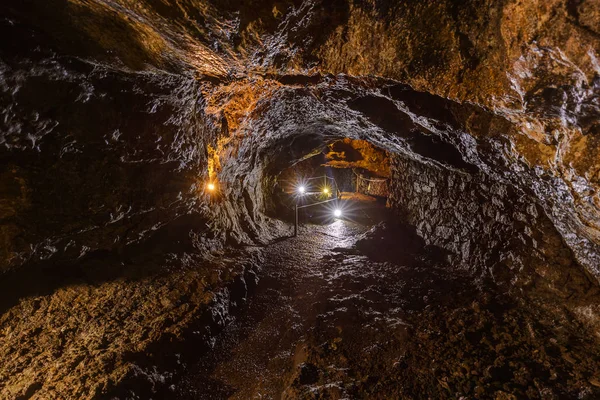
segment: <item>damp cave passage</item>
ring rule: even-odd
[[[498,255],[515,231],[498,223],[496,214],[484,211],[499,196],[524,213],[535,213],[526,201],[517,202],[513,189],[493,181],[469,167],[458,169],[445,156],[418,161],[385,150],[366,141],[346,138],[321,145],[270,180],[274,186],[266,191],[272,199],[269,214],[286,222],[289,228],[294,222],[294,205],[309,206],[300,209],[298,237],[287,234],[263,248],[259,285],[253,289],[239,315],[218,335],[213,348],[190,363],[168,394],[180,399],[314,398],[412,398],[415,394],[436,398],[451,397],[448,387],[459,387],[461,395],[484,398],[506,392],[534,398],[540,391],[525,382],[545,382],[558,393],[568,394],[570,383],[552,375],[556,368],[574,369],[557,345],[560,329],[539,317],[540,308],[530,309],[505,290],[515,278],[504,270]],[[569,336],[571,352],[585,351],[589,338]],[[549,295],[541,283],[526,295],[535,301]],[[584,368],[595,368],[596,360],[589,358]],[[543,356],[538,356],[538,341],[545,344]],[[561,366],[544,364],[550,359]],[[466,223],[473,228],[465,232]]]
[[[600,399],[600,17],[597,0],[518,1],[294,0],[4,0],[0,15],[0,111],[0,400],[79,399],[496,399]]]
[[[272,208],[268,213],[292,225],[295,204],[303,208],[299,212],[300,227],[297,237],[285,235],[264,249],[259,283],[236,319],[217,337],[215,347],[193,362],[176,384],[172,397],[183,399],[246,398],[302,398],[315,390],[325,396],[340,398],[361,396],[376,384],[372,376],[381,384],[387,381],[383,396],[400,396],[416,389],[405,382],[395,385],[394,365],[407,349],[408,315],[429,305],[447,301],[453,290],[475,290],[464,276],[455,276],[452,283],[447,282],[449,275],[437,253],[426,250],[423,240],[417,236],[413,227],[403,224],[386,208],[391,170],[389,153],[363,140],[340,139],[316,148],[293,165],[278,173],[270,191]],[[341,215],[334,215],[337,209],[342,211]],[[425,293],[432,298],[424,301]]]
[[[367,209],[384,208],[389,194],[390,162],[388,153],[363,140],[349,139],[342,139],[331,142],[320,151],[280,172],[274,180],[274,188],[267,191],[273,198],[271,214],[275,217],[283,218],[287,221],[296,219],[293,213],[296,206],[298,207],[298,223],[326,223],[338,219],[350,221],[367,218],[371,218],[363,211]]]

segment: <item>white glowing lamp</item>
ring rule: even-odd
[[[307,189],[303,186],[299,186],[298,188],[298,192],[302,194],[304,194],[306,190]]]
[[[338,218],[341,217],[342,213],[343,212],[339,209],[335,209],[334,212],[334,216]]]

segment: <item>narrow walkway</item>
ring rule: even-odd
[[[265,261],[256,293],[250,298],[245,312],[221,334],[214,350],[197,365],[190,369],[179,386],[178,395],[183,399],[225,399],[275,398],[280,396],[283,383],[281,379],[285,376],[296,351],[307,335],[319,322],[332,304],[343,303],[348,288],[338,287],[345,273],[352,273],[352,269],[342,262],[346,257],[334,249],[350,247],[359,235],[367,231],[371,226],[348,221],[338,220],[327,225],[302,225],[299,237],[272,244],[265,251]],[[356,256],[348,256],[351,261]]]
[[[540,322],[538,310],[515,305],[511,300],[478,283],[464,271],[444,263],[436,250],[424,246],[422,240],[408,227],[396,224],[392,231],[371,227],[384,219],[383,211],[372,204],[370,209],[357,212],[355,221],[337,221],[322,225],[304,225],[298,237],[273,244],[265,249],[265,262],[258,287],[239,317],[217,338],[214,349],[194,365],[190,365],[169,399],[293,399],[542,398],[544,392],[568,399],[577,394],[587,378],[575,371],[580,368],[562,357],[556,342],[563,340],[559,328]],[[569,337],[569,345],[581,353],[589,343]],[[592,370],[595,362],[592,358],[585,367]]]
[[[379,343],[404,340],[408,335],[404,318],[408,308],[406,292],[413,289],[408,283],[412,274],[407,273],[417,262],[402,268],[395,264],[373,262],[352,247],[360,236],[383,219],[382,210],[371,204],[368,209],[354,211],[354,221],[340,220],[324,225],[303,225],[299,237],[273,244],[265,250],[265,263],[257,291],[250,299],[246,310],[219,338],[213,351],[189,370],[176,389],[179,399],[226,399],[280,398],[284,390],[291,399],[296,397],[294,386],[315,386],[311,390],[335,392],[343,397],[349,394],[345,387],[357,378],[348,375],[350,361],[343,356],[334,360],[337,364],[328,366],[326,385],[320,389],[316,384],[319,380],[317,366],[309,363],[310,353],[320,346],[335,350],[343,339],[357,356],[374,357]],[[399,353],[385,356],[387,364],[376,368],[392,368],[402,354],[402,346],[395,346]],[[420,293],[418,302],[424,301]]]

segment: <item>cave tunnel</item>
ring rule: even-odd
[[[279,173],[274,179],[273,187],[268,192],[271,199],[266,203],[271,205],[266,210],[266,214],[295,224],[294,232],[297,236],[299,226],[303,222],[326,224],[338,219],[357,221],[364,218],[372,220],[366,209],[370,209],[385,205],[389,194],[390,162],[388,153],[363,140],[355,140],[346,138],[324,143],[300,161]]]
[[[0,207],[0,399],[600,399],[600,66],[600,4],[595,0],[517,1],[275,0],[6,0],[0,10]]]

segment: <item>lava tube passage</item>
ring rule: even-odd
[[[0,149],[0,399],[186,399],[495,399],[600,399],[600,4],[598,0],[506,1],[329,0],[4,0],[0,17]]]

